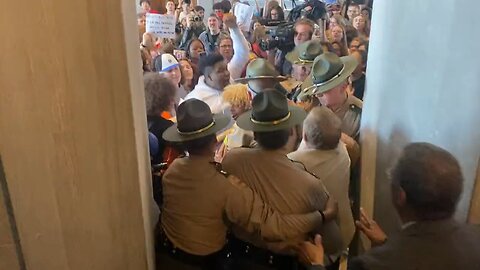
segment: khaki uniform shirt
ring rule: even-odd
[[[288,159],[285,155],[278,151],[269,151],[258,148],[238,148],[232,150],[227,154],[222,163],[224,169],[244,180],[260,197],[274,209],[285,214],[299,214],[306,213],[317,210],[325,210],[328,195],[322,181],[313,176]],[[286,241],[282,242],[267,241],[236,226],[234,226],[233,230],[236,236],[240,239],[251,243],[258,247],[265,248],[277,253],[289,254],[289,244],[307,239],[307,234],[298,234]],[[334,254],[342,249],[341,237],[338,225],[333,221],[317,227],[317,232],[321,233],[323,238],[323,242],[327,254]]]
[[[350,160],[345,145],[340,142],[336,149],[328,150],[306,149],[301,149],[287,155],[292,160],[300,162],[304,165],[308,171],[313,173],[321,179],[325,185],[328,191],[338,203],[338,208],[337,223],[339,224],[343,242],[344,244],[343,248],[346,249],[350,243],[355,232],[355,228],[354,221],[350,205],[349,194],[350,168]]]
[[[352,95],[348,95],[346,102],[339,108],[333,112],[342,120],[342,124],[341,128],[342,132],[348,135],[357,141],[359,140],[360,129],[360,125],[363,102],[359,99]]]
[[[166,235],[175,246],[191,254],[200,255],[206,255],[211,254],[222,249],[226,242],[226,234],[230,221],[248,232],[273,241],[283,240],[302,233],[310,231],[316,227],[321,226],[322,220],[320,213],[311,211],[302,212],[306,215],[281,215],[263,202],[260,197],[244,184],[234,177],[226,177],[217,170],[210,157],[192,156],[176,159],[170,166],[163,177],[163,204],[161,216],[161,224]]]

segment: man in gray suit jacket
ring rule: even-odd
[[[393,203],[403,223],[400,233],[389,238],[383,237],[374,221],[363,218],[357,225],[377,246],[365,254],[352,260],[348,269],[363,269],[373,270],[380,269],[405,270],[456,269],[469,270],[480,269],[480,228],[454,221],[452,217],[462,191],[463,177],[458,161],[447,151],[428,143],[412,143],[407,146],[392,171],[392,195]],[[300,254],[306,254],[306,258],[315,258],[314,254],[321,251],[321,246],[310,244],[303,245]],[[321,269],[319,265],[310,269]],[[314,264],[314,260],[309,261]]]

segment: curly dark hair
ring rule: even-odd
[[[149,72],[144,74],[144,81],[145,95],[146,109],[147,115],[151,116],[155,115],[159,115],[161,112],[169,110],[172,103],[175,97],[176,92],[176,88],[174,84],[166,77],[158,73],[153,72]]]

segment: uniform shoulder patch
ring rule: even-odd
[[[348,100],[349,104],[349,109],[355,112],[360,113],[362,112],[363,104],[363,102],[359,99],[352,95],[353,96],[349,96]]]

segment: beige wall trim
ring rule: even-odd
[[[375,189],[377,154],[377,134],[376,134],[367,128],[363,126],[361,137],[361,170],[360,183],[361,181],[360,190],[360,206],[368,213],[370,217],[374,217],[374,207]],[[363,250],[367,250],[370,249],[370,241],[362,234],[360,234],[361,244]]]
[[[137,156],[138,176],[142,207],[142,211],[145,233],[145,244],[147,256],[148,269],[153,270],[155,266],[154,233],[154,229],[159,216],[159,210],[153,198],[152,184],[150,163],[148,146],[147,123],[145,108],[146,108],[145,101],[143,80],[142,67],[139,58],[141,60],[138,43],[138,28],[136,22],[135,2],[129,0],[122,0],[123,27],[124,31],[124,38],[128,73],[131,102],[131,113],[135,134],[135,148],[137,152]]]
[[[474,224],[480,224],[480,157],[477,163],[477,164],[477,167],[475,183],[469,213],[468,222]]]

